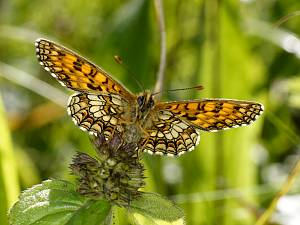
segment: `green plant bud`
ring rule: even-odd
[[[77,176],[78,183],[78,192],[85,196],[93,198],[105,199],[112,203],[123,206],[127,206],[133,200],[139,197],[140,195],[139,189],[145,185],[144,178],[144,168],[140,161],[140,156],[137,151],[137,145],[130,143],[131,144],[124,143],[119,135],[115,134],[109,142],[101,135],[93,140],[94,145],[96,149],[97,157],[94,158],[84,153],[77,153],[73,159],[73,161],[70,167],[74,175]]]

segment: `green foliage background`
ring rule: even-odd
[[[299,153],[300,105],[300,39],[300,17],[296,16],[281,25],[275,26],[279,19],[300,9],[300,2],[296,0],[275,1],[192,0],[188,1],[164,0],[164,6],[167,34],[167,63],[164,90],[201,85],[206,88],[202,91],[172,92],[163,96],[163,100],[173,100],[212,97],[232,98],[258,101],[265,105],[265,114],[251,126],[217,133],[201,133],[201,142],[196,150],[179,158],[171,158],[145,155],[147,191],[157,192],[172,199],[185,209],[187,224],[253,224],[257,217],[255,212],[267,206]],[[159,64],[160,38],[153,1],[143,0],[78,1],[0,0],[0,224],[7,224],[7,210],[16,200],[19,192],[50,177],[70,179],[68,165],[76,151],[93,152],[88,136],[77,128],[67,115],[64,103],[72,92],[62,87],[38,65],[34,50],[34,39],[41,37],[56,41],[78,52],[102,67],[135,93],[141,91],[128,73],[113,61],[113,55],[120,55],[143,87],[150,90],[154,87]],[[128,224],[125,215],[119,217],[120,224]],[[51,85],[53,89],[46,89],[41,81]],[[299,192],[297,187],[292,191]]]

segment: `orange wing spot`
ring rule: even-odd
[[[90,82],[89,81],[89,79],[85,77],[81,76],[83,77],[77,77],[77,82],[86,83]]]
[[[218,120],[214,119],[215,118],[211,118],[206,121],[211,124],[215,124]]]
[[[49,64],[50,63],[50,65],[55,65],[61,67],[62,67],[62,62],[60,61],[55,61],[51,62],[47,63]]]
[[[87,74],[91,74],[89,73],[93,70],[92,69],[89,65],[85,63],[86,64],[83,64],[81,68],[82,68],[83,73]]]
[[[205,115],[209,117],[212,117],[216,115],[216,113],[209,111],[208,112],[204,112]]]
[[[196,110],[198,107],[199,103],[195,103],[193,102],[194,103],[189,103],[187,106],[188,109],[191,110]]]
[[[73,70],[74,70],[74,68],[73,64],[64,62],[62,63],[64,68],[68,69],[68,71]]]
[[[70,58],[64,57],[61,59],[61,62],[65,65],[69,64],[73,65],[73,62],[77,61],[75,60]]]
[[[65,67],[61,67],[63,68],[63,72],[65,73],[61,73],[60,76],[62,76],[67,79],[76,80],[77,80],[77,77],[73,75],[75,74],[71,73],[70,72],[70,68]]]
[[[218,118],[219,122],[220,120],[223,121],[227,118],[223,116],[219,116]]]
[[[77,77],[83,77],[86,75],[84,73],[76,69],[74,69],[74,73],[75,73]],[[88,80],[88,79],[87,78],[87,80]]]
[[[219,110],[219,115],[226,116],[228,116],[228,112],[226,112],[222,110],[220,112]]]
[[[205,103],[204,110],[205,111],[212,111],[216,108],[214,103],[207,103],[206,105]]]
[[[223,103],[223,107],[226,108],[233,109],[234,107],[234,105],[230,103],[225,103],[227,102]]]
[[[71,81],[70,83],[69,81],[69,85],[73,87],[77,87],[75,88],[80,87],[84,85],[83,83],[80,84],[76,82]]]
[[[207,123],[204,123],[200,126],[205,129],[206,129],[210,127],[211,125]]]
[[[229,108],[223,108],[222,111],[227,112],[225,113],[232,114],[233,112],[233,110]]]
[[[174,110],[175,112],[175,110],[177,106],[178,105],[173,105],[169,106],[170,108],[170,110]],[[176,111],[180,110],[182,107],[178,107]]]
[[[243,116],[243,114],[239,112],[236,112],[235,115],[240,118],[244,117]]]
[[[78,58],[75,56],[70,54],[66,54],[63,59],[63,60],[70,61],[72,62],[77,61]]]
[[[58,61],[59,59],[57,56],[49,55],[50,60],[54,61]]]
[[[120,91],[121,91],[119,87],[117,86],[115,86],[114,89],[119,92]]]
[[[241,118],[237,116],[234,114],[230,114],[232,115],[228,115],[228,118],[232,120],[235,120]]]
[[[106,76],[105,76],[102,74],[98,72],[95,76],[94,79],[97,83],[105,83],[103,82],[107,81]]]
[[[197,118],[201,120],[207,120],[207,116],[204,114],[200,114],[196,116],[198,117]]]

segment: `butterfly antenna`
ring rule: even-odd
[[[126,64],[124,64],[122,59],[119,55],[115,55],[114,58],[116,62],[120,65],[131,75],[134,80],[138,85],[142,92],[143,91],[144,93],[145,89],[142,85],[136,78],[132,72]]]
[[[159,92],[154,93],[151,95],[156,95],[163,92],[169,92],[180,91],[191,90],[195,90],[199,91],[204,89],[205,88],[201,85],[197,85],[197,86],[185,88],[181,88],[168,90],[164,90]]]

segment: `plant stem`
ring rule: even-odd
[[[284,184],[281,189],[274,198],[267,209],[265,211],[258,220],[255,225],[262,225],[267,224],[268,221],[272,215],[278,202],[281,197],[285,195],[289,191],[293,184],[297,176],[299,175],[300,171],[300,159],[298,159],[297,163],[291,171],[288,177],[286,182]]]
[[[158,23],[159,27],[160,35],[160,46],[161,50],[160,55],[160,62],[159,69],[157,75],[157,79],[154,90],[155,93],[160,92],[162,91],[164,79],[166,63],[166,34],[165,27],[164,14],[162,2],[161,0],[154,0],[155,5],[155,9]],[[160,93],[155,96],[159,99],[161,97],[161,93]]]

